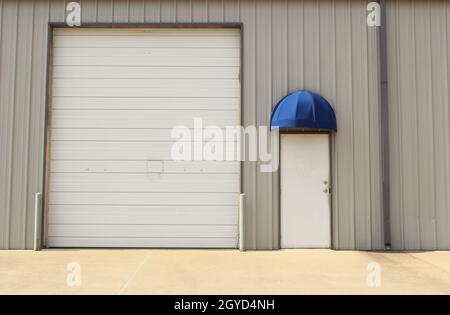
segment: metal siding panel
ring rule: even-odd
[[[145,7],[144,0],[130,0],[129,5],[129,22],[132,23],[143,23],[145,20]]]
[[[414,250],[449,249],[449,195],[450,153],[448,97],[449,50],[448,25],[446,20],[448,15],[448,3],[441,1],[388,1],[388,48],[389,76],[390,138],[391,162],[391,219],[392,248],[400,250]]]
[[[434,186],[436,194],[436,214],[428,214],[421,218],[422,225],[436,228],[435,234],[421,234],[421,248],[429,249],[431,244],[440,249],[450,249],[450,226],[449,222],[450,212],[450,160],[450,143],[448,81],[448,68],[449,58],[447,50],[446,25],[445,2],[441,1],[437,1],[430,4],[431,27],[428,35],[431,40],[431,65],[432,73],[431,82],[432,104],[434,115],[434,126],[435,163],[436,171],[435,175],[436,185]],[[429,204],[427,208],[421,209],[423,212],[428,210]]]
[[[97,0],[97,22],[100,23],[111,23],[113,20],[113,0]]]
[[[192,21],[196,23],[200,23],[207,22],[208,20],[208,0],[192,0]]]
[[[320,28],[319,7],[319,1],[315,0],[304,1],[303,10],[303,25],[304,29],[303,38],[304,44],[303,46],[304,62],[302,71],[304,72],[304,89],[320,92],[320,82],[319,71],[320,67],[319,54],[320,56],[319,47],[319,32]]]
[[[288,8],[287,1],[278,1],[273,3],[270,19],[271,32],[269,51],[270,58],[268,68],[270,69],[271,81],[271,90],[269,87],[268,99],[262,102],[265,106],[260,110],[259,114],[260,124],[270,124],[271,114],[272,110],[280,99],[288,94],[288,53]],[[262,193],[267,194],[267,213],[271,228],[268,235],[271,248],[279,248],[281,244],[279,239],[280,231],[280,198],[279,194],[280,188],[280,172],[278,170],[272,173],[266,173],[262,174],[265,178],[265,182],[257,181],[266,183]]]
[[[176,18],[178,23],[187,23],[192,22],[192,1],[190,0],[178,0],[177,3],[177,18]]]
[[[332,102],[332,106],[336,109],[336,42],[335,30],[336,20],[335,4],[333,0],[329,1],[319,1],[319,13],[321,22],[319,34],[320,38],[320,62],[321,94],[327,99]],[[333,191],[332,190],[331,199],[331,207],[332,211],[331,215],[332,245],[333,248],[339,248],[339,242],[338,233],[340,230],[338,223],[337,202],[337,194]],[[330,155],[331,161],[331,180],[333,185],[333,180],[337,171],[336,162],[337,153],[335,147],[336,135],[331,135],[331,151]],[[298,79],[303,81],[303,76]],[[338,124],[338,128],[340,128],[339,123]]]
[[[335,107],[339,130],[336,136],[335,146],[337,157],[333,166],[336,167],[336,176],[334,176],[333,189],[335,194],[337,194],[337,201],[334,205],[335,208],[333,214],[337,213],[337,227],[339,235],[338,238],[339,242],[336,247],[340,249],[354,249],[355,245],[355,224],[354,193],[355,189],[354,185],[353,128],[353,105],[351,84],[352,80],[352,63],[351,46],[352,42],[350,6],[345,2],[340,1],[336,3],[336,60],[340,60],[336,64],[336,103]]]
[[[97,9],[98,5],[97,0],[82,0],[81,2],[80,0],[81,10],[81,23],[95,23],[97,20]]]
[[[160,2],[161,10],[161,22],[166,23],[175,23],[176,21],[177,8],[176,4],[176,0],[164,0]]]
[[[387,1],[386,17],[387,31],[387,63],[388,75],[389,129],[389,137],[390,188],[390,217],[391,247],[394,249],[401,249],[403,245],[402,231],[403,227],[401,220],[402,215],[401,196],[401,177],[402,175],[400,165],[400,146],[401,140],[399,127],[399,119],[400,111],[399,106],[400,102],[399,98],[398,87],[399,65],[397,61],[399,52],[398,47],[398,40],[399,35],[398,26],[398,3],[395,1]]]
[[[66,1],[56,0],[50,0],[50,6],[49,11],[50,9],[49,17],[51,22],[57,22],[62,23],[60,22],[65,22],[66,16]]]
[[[12,166],[11,195],[11,208],[10,225],[12,228],[10,231],[10,247],[24,249],[26,246],[26,224],[29,206],[27,205],[28,193],[26,184],[28,176],[28,145],[30,110],[30,77],[29,75],[31,67],[33,19],[33,4],[31,0],[19,2],[17,21],[18,21],[17,38],[16,67],[14,108],[13,135],[13,145],[11,154],[15,158]]]
[[[256,83],[256,125],[268,125],[267,112],[273,102],[272,97],[272,60],[271,55],[272,49],[272,9],[270,0],[258,1],[256,8],[256,49],[255,62],[257,66],[255,69]],[[272,227],[271,216],[267,213],[272,210],[271,203],[272,197],[269,193],[270,183],[270,174],[259,172],[260,163],[258,163],[256,175],[256,207],[257,211],[256,220],[256,240],[257,248],[271,248],[272,244]]]
[[[145,6],[144,10],[145,22],[149,23],[153,23],[160,22],[161,20],[161,1],[159,0],[143,0],[145,1],[144,6]]]
[[[240,21],[239,8],[239,0],[224,0],[224,21],[229,22],[238,22]]]
[[[12,154],[14,145],[14,137],[13,133],[14,125],[14,104],[16,72],[17,49],[18,1],[8,1],[3,1],[2,16],[2,26],[0,54],[0,80],[1,84],[0,89],[0,133],[1,137],[0,148],[0,210],[1,220],[0,247],[6,249],[10,248],[10,241],[12,228],[10,224],[11,220],[12,192],[12,180],[13,176],[12,172],[14,157]]]
[[[113,23],[125,23],[129,22],[129,0],[113,0]]]
[[[303,20],[300,11],[301,7],[296,0],[287,0],[287,5],[287,63],[289,66],[287,70],[288,72],[288,91],[291,92],[302,88],[299,81],[299,69],[301,61],[299,45],[301,44],[302,40],[301,38],[302,32],[299,32],[299,28]]]
[[[369,119],[368,82],[368,77],[367,68],[368,64],[367,55],[367,33],[366,28],[363,28],[359,25],[364,25],[366,19],[365,15],[366,7],[365,3],[357,2],[352,2],[351,8],[352,32],[352,81],[351,86],[352,90],[353,110],[353,122],[354,156],[354,180],[355,232],[355,247],[358,249],[371,249],[371,230],[370,221],[371,217],[370,192],[370,148],[369,129],[370,123]]]
[[[430,26],[430,15],[421,13],[421,11],[429,12],[429,7],[426,2],[420,1],[415,5],[414,20],[414,30],[417,40],[414,41],[415,48],[416,80],[416,92],[414,93],[417,100],[417,136],[418,148],[421,148],[418,153],[419,191],[424,193],[419,198],[420,232],[423,238],[422,243],[423,248],[432,249],[436,247],[435,228],[434,216],[436,207],[434,203],[435,198],[433,198],[435,189],[434,185],[433,128],[433,113],[432,106],[424,106],[421,104],[427,104],[431,98],[431,86],[433,81],[431,77],[432,68],[431,65],[431,48],[429,36],[431,31]]]
[[[208,3],[208,22],[214,22],[219,23],[224,21],[224,6],[223,1],[225,0],[209,0]]]
[[[256,15],[255,17],[256,4],[255,0],[240,0],[240,6],[241,18],[244,25],[243,30],[243,66],[241,78],[243,81],[243,93],[242,106],[243,126],[246,127],[252,125],[256,125],[256,81],[256,31]],[[256,186],[257,166],[255,162],[247,161],[243,163],[242,183],[243,191],[246,195],[245,204],[246,213],[245,214],[245,220],[246,224],[245,229],[245,247],[248,249],[255,249],[259,248],[257,244],[257,216],[260,215],[256,206],[257,200]],[[260,227],[264,229],[267,227]]]
[[[28,151],[28,171],[27,188],[28,194],[27,198],[28,212],[26,220],[26,248],[33,248],[34,236],[34,195],[38,192],[43,192],[42,181],[43,176],[44,134],[46,84],[46,73],[47,51],[49,9],[49,5],[48,1],[39,1],[35,3],[33,23],[32,52],[33,52],[30,73],[26,73],[30,78],[30,111]]]
[[[368,28],[367,31],[367,76],[368,114],[369,136],[369,149],[368,154],[370,174],[370,186],[369,190],[370,210],[368,221],[367,229],[371,229],[371,246],[367,249],[380,250],[385,249],[384,216],[383,195],[382,191],[383,181],[382,141],[388,141],[388,139],[383,139],[381,133],[381,75],[380,70],[381,64],[380,46],[380,30],[377,28]]]

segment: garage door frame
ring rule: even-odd
[[[243,58],[243,23],[84,23],[79,27],[70,27],[64,23],[57,23],[49,22],[48,27],[47,54],[46,77],[45,114],[45,120],[44,124],[45,128],[44,137],[44,152],[43,179],[42,186],[43,188],[41,213],[37,215],[41,223],[40,227],[40,231],[35,231],[36,238],[42,242],[37,241],[37,247],[47,248],[48,228],[48,198],[49,189],[48,185],[49,181],[50,159],[49,122],[51,121],[51,109],[52,89],[53,39],[55,29],[68,28],[161,28],[214,28],[218,29],[229,28],[239,29],[240,38],[240,122],[243,126],[243,79],[244,75]],[[240,161],[240,192],[243,193],[243,163]]]

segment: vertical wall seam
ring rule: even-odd
[[[430,0],[427,1],[428,21],[428,41],[429,53],[427,57],[429,58],[429,62],[430,66],[427,72],[428,77],[429,81],[430,95],[430,103],[432,123],[432,145],[433,151],[432,149],[433,172],[433,181],[436,177],[436,154],[435,150],[436,146],[435,131],[435,109],[433,105],[434,101],[433,93],[432,89],[433,85],[433,70],[432,43],[431,38],[432,34],[431,15],[431,7]],[[436,188],[435,190],[434,188],[433,193],[434,200],[438,200]],[[435,244],[437,245],[438,238],[435,236]],[[437,226],[436,224],[435,235],[437,235]],[[434,208],[435,212],[436,217],[436,204]]]
[[[321,69],[320,65],[321,61],[321,49],[320,51],[321,43],[321,38],[320,34],[321,28],[320,29],[321,24],[320,17],[320,7],[319,0],[316,0],[316,9],[317,17],[316,15],[317,25],[317,31],[316,29],[317,35],[317,53],[316,57],[318,58],[317,67],[317,79],[316,81],[318,85],[318,91],[321,91],[321,72],[320,74]]]
[[[29,147],[31,136],[31,109],[32,103],[31,98],[33,83],[32,76],[33,78],[33,51],[34,39],[33,32],[31,32],[31,37],[29,62],[30,64],[28,82],[28,113],[26,121],[27,121],[27,130],[25,144],[26,148],[25,149],[26,162],[25,171],[25,197],[25,215],[23,223],[23,243],[22,245],[25,250],[26,245],[28,230],[27,232],[28,210],[29,205],[28,203],[29,185],[28,187],[29,169],[30,160],[29,151]],[[32,30],[34,25],[35,5],[35,0],[32,0],[31,21],[30,27]]]
[[[446,65],[445,70],[446,80],[445,84],[446,88],[446,101],[449,102],[449,90],[448,86],[449,80],[449,74],[448,70],[449,62],[448,39],[448,2],[444,0],[445,20],[444,18],[445,28],[445,57]],[[449,215],[450,207],[449,209],[450,201],[450,197],[447,192],[446,197],[446,210],[447,208],[446,214],[447,234],[449,234],[448,230],[450,229],[450,213]],[[448,184],[449,186],[448,179],[449,172],[448,157],[446,163],[447,170],[446,171],[447,176],[446,179],[446,187],[448,192]],[[438,248],[445,248],[450,249],[450,242],[447,237],[447,242],[443,246]],[[437,230],[435,227],[435,236],[436,240],[435,244],[438,245],[439,238],[437,235]],[[447,106],[447,121],[450,121],[449,111]],[[436,214],[434,215],[435,219],[434,222],[436,227]],[[447,151],[448,153],[448,148]],[[436,207],[435,210],[436,212]]]
[[[402,180],[403,178],[403,169],[402,165],[400,165],[404,155],[403,152],[402,136],[402,132],[401,113],[402,113],[401,108],[402,107],[401,86],[399,81],[399,77],[402,69],[400,60],[401,60],[400,52],[401,48],[398,44],[396,48],[397,58],[397,71],[396,75],[397,83],[397,115],[398,137],[399,162],[399,183],[400,187],[399,191],[400,213],[400,223],[401,243],[400,247],[404,248],[405,244],[404,237],[404,198],[403,194],[404,184]],[[399,17],[400,13],[399,2],[400,1],[396,0],[396,44],[400,37],[400,28]]]
[[[288,9],[288,0],[285,0],[285,18],[286,16],[285,23],[286,30],[285,41],[285,61],[286,59],[285,66],[285,76],[286,88],[283,94],[287,94],[289,91],[289,73],[288,69],[289,69],[288,65],[289,61],[289,47],[288,43],[289,39],[289,33],[288,16],[289,18]]]
[[[3,0],[0,0],[0,43],[2,43],[3,39],[3,16],[4,8],[3,4]],[[5,228],[5,231],[0,231],[0,234],[4,234],[4,238],[2,238],[5,242],[5,244],[0,244],[0,246],[7,248],[8,245],[6,243],[6,219],[3,223],[5,226],[0,225],[0,228]],[[3,55],[1,49],[0,51],[0,75],[2,72],[2,57]],[[0,166],[1,168],[1,164]]]
[[[365,71],[366,89],[366,93],[365,97],[368,105],[368,108],[366,117],[368,129],[369,157],[368,155],[369,175],[369,201],[369,217],[365,219],[368,220],[368,228],[369,232],[368,234],[369,238],[368,242],[369,248],[373,248],[373,236],[372,217],[373,207],[372,188],[373,190],[372,182],[373,178],[372,169],[372,144],[373,146],[372,138],[372,134],[371,130],[372,126],[370,116],[371,118],[370,103],[370,94],[369,71],[370,67],[369,46],[369,30],[366,25],[365,38],[365,44],[364,46],[365,50],[366,66]],[[361,6],[364,14],[366,12],[364,4]]]
[[[254,216],[253,221],[254,243],[255,249],[259,248],[258,247],[257,228],[257,224],[256,224],[258,216],[257,205],[257,198],[256,194],[257,190],[257,183],[256,176],[257,166],[255,162],[252,166],[253,170],[252,174],[253,176],[252,180],[253,186],[253,200],[254,210],[253,208]],[[256,0],[252,0],[253,12],[253,28],[254,32],[253,41],[253,45],[256,55],[257,40],[256,31],[257,33],[256,25],[257,27]],[[257,63],[255,57],[253,61],[254,63],[254,72],[252,75],[255,80],[257,76]],[[257,121],[257,108],[256,104],[252,104],[255,105],[255,110],[253,114],[253,121],[256,125]],[[256,100],[256,95],[253,95],[253,99]],[[254,91],[256,94],[256,85]]]
[[[273,59],[274,54],[273,52],[274,48],[272,44],[273,35],[274,29],[274,24],[272,23],[273,19],[274,9],[272,0],[268,0],[269,10],[269,32],[267,41],[268,41],[268,59],[270,63],[269,69],[270,73],[268,77],[270,78],[270,87],[268,91],[267,99],[272,103],[273,98],[273,94],[272,92],[276,83],[274,82],[273,69]],[[273,224],[272,220],[267,220],[267,231],[269,231],[266,236],[267,238],[268,244],[271,248],[273,245]],[[268,174],[266,179],[268,188],[270,187],[271,177],[272,179],[272,174]],[[268,213],[272,210],[269,206],[266,210],[269,218],[273,218],[272,213]],[[271,194],[267,197],[268,204],[272,205]],[[264,112],[268,111],[267,110],[267,104],[264,104]],[[260,126],[262,122],[258,121],[258,126]],[[258,103],[256,107],[258,111]]]
[[[302,56],[302,65],[304,68],[305,62],[305,54],[304,50],[305,44],[304,46],[305,30],[305,16],[304,11],[305,9],[304,4],[304,0],[302,2],[302,10],[301,23],[302,35],[302,39],[301,43],[302,47],[301,46]],[[303,68],[303,71],[300,71],[302,75],[302,83],[304,89],[305,87],[305,72]]]
[[[415,14],[416,8],[414,4],[414,0],[411,0],[411,9],[412,13],[411,20],[412,28],[411,26],[412,37],[412,41],[411,45],[413,48],[412,54],[413,54],[412,58],[414,62],[412,70],[414,74],[412,80],[415,88],[414,95],[415,93],[414,104],[414,109],[416,118],[415,125],[419,127],[419,117],[417,105],[418,90],[417,79],[417,55],[415,50],[416,44],[416,31]],[[423,247],[421,234],[423,233],[421,224],[420,220],[421,212],[420,206],[421,202],[420,190],[421,186],[420,173],[420,160],[419,145],[416,145],[416,163],[415,167],[417,171],[416,173],[417,187],[416,193],[418,200],[418,211],[415,216],[415,220],[417,225],[418,231],[418,235],[419,245],[421,249]],[[419,139],[419,128],[416,128],[416,138]]]
[[[98,22],[98,0],[95,0],[95,22]],[[144,13],[145,15],[145,10]]]
[[[336,187],[332,187],[332,193],[334,193],[334,198],[335,202],[331,204],[332,206],[331,210],[332,214],[333,224],[335,231],[333,231],[333,242],[335,248],[341,248],[340,239],[340,233],[339,222],[340,218],[339,207],[339,195],[338,193],[339,187],[336,183]],[[337,49],[337,42],[336,38],[337,34],[336,29],[337,29],[336,14],[336,2],[337,1],[333,0],[333,25],[334,47],[334,60],[336,61]],[[336,100],[334,105],[334,109],[337,113],[337,63],[338,62],[334,62],[334,99]],[[334,142],[333,149],[333,153],[336,171],[336,176],[340,170],[336,166],[339,165],[339,156],[336,150],[336,137],[334,134],[333,138]],[[333,180],[337,180],[334,177]]]
[[[7,226],[7,248],[10,249],[11,217],[12,191],[12,184],[13,177],[12,171],[14,167],[13,151],[14,145],[14,138],[15,134],[14,129],[14,120],[16,107],[15,105],[16,101],[17,83],[17,62],[18,40],[19,11],[19,1],[16,1],[16,11],[15,15],[16,19],[15,31],[14,29],[15,37],[14,52],[12,55],[13,61],[10,63],[14,65],[12,70],[13,78],[9,81],[13,83],[12,94],[8,99],[10,102],[12,99],[12,103],[7,106],[12,106],[11,111],[10,123],[11,123],[9,142],[9,162],[10,164],[8,172],[8,182],[9,184],[7,196],[7,218],[6,222]]]
[[[390,245],[392,242],[391,238],[390,189],[390,165],[391,161],[390,154],[390,139],[389,116],[389,104],[388,75],[387,26],[387,5],[385,0],[380,0],[381,8],[381,15],[382,25],[378,34],[379,46],[379,64],[380,86],[380,111],[379,115],[380,123],[380,129],[379,134],[380,138],[381,152],[380,156],[381,160],[381,171],[380,175],[381,183],[381,207],[382,211],[380,212],[383,235],[384,247],[389,239]]]
[[[3,24],[4,18],[3,20],[4,6],[3,0],[0,0],[0,43],[4,42],[3,41],[3,28],[4,28]],[[0,231],[1,234],[4,234],[3,241],[5,242],[3,246],[6,248],[8,247],[8,243],[6,242],[7,238],[6,233],[7,229],[6,225],[7,225],[6,219],[4,223],[3,221],[4,226],[0,225],[0,228],[5,229],[4,231]],[[2,60],[3,54],[1,50],[0,51],[0,75],[2,72]],[[6,207],[5,209],[5,218],[6,216]]]
[[[353,93],[353,62],[352,64],[353,56],[353,34],[352,11],[352,1],[350,0],[347,2],[349,17],[349,53],[349,73],[350,77],[349,80],[350,84],[349,88],[349,95],[350,101],[352,121],[351,126],[351,130],[352,138],[354,137],[354,127],[353,118],[354,108],[353,104],[354,100]],[[357,248],[355,233],[356,233],[355,206],[356,201],[355,200],[356,195],[357,194],[353,193],[352,199],[351,210],[351,217],[353,221],[353,226],[350,232],[351,243],[353,243],[353,249]],[[352,160],[354,164],[355,158],[355,151],[353,138],[351,144],[352,156]],[[351,183],[352,189],[354,192],[355,175],[354,169],[353,168],[351,177],[353,182]]]
[[[241,8],[240,0],[237,0],[237,15],[238,21],[241,21],[241,11],[240,6]]]

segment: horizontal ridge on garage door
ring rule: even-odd
[[[196,71],[197,67],[190,65],[175,66],[172,64],[169,66],[119,66],[104,66],[100,67],[96,66],[61,66],[55,65],[53,68],[53,78],[70,78],[74,79],[81,78],[85,78],[96,79],[100,78],[133,79],[141,78],[152,79],[166,79],[170,78],[187,79],[239,79],[239,67],[224,66],[220,67],[216,65],[212,66],[206,66],[202,67],[201,71]]]
[[[134,128],[130,129],[104,128],[54,128],[52,131],[52,140],[56,141],[132,141],[145,142],[149,141],[162,142],[172,142],[176,140],[176,138],[172,138],[172,128],[166,128],[155,129],[151,128]],[[238,136],[233,132],[226,132],[226,130],[222,130],[224,141],[231,142],[238,142]],[[204,143],[214,140],[212,135],[203,135],[203,139]],[[194,134],[194,130],[191,127],[190,131],[192,136]],[[187,139],[180,139],[180,141],[190,141]]]
[[[209,48],[240,48],[240,40],[239,36],[223,36],[218,37],[214,36],[173,36],[169,37],[161,36],[151,36],[151,40],[149,40],[144,36],[127,35],[103,36],[98,36],[94,35],[90,36],[82,35],[76,35],[68,37],[64,36],[60,36],[57,34],[54,38],[54,48],[67,47],[85,47],[89,48],[98,47],[113,47],[124,48],[129,47],[136,48],[143,47],[148,48],[169,47],[173,48],[175,47],[184,48],[188,47]]]
[[[173,224],[161,225],[147,225],[135,224],[131,225],[123,224],[87,224],[78,225],[62,224],[49,224],[48,235],[51,237],[76,237],[80,235],[84,237],[172,237],[178,237],[182,236],[189,237],[226,237],[237,234],[237,225],[177,225]]]
[[[112,141],[108,142],[72,141],[55,141],[56,145],[52,143],[53,147],[51,153],[51,160],[58,160],[62,159],[71,160],[145,160],[152,161],[173,160],[172,157],[171,150],[174,142],[134,142]]]
[[[76,110],[69,109],[65,110],[52,110],[52,116],[55,122],[52,122],[52,128],[113,128],[117,129],[126,128],[164,128],[182,126],[186,128],[190,128],[194,127],[194,118],[201,118],[203,127],[214,126],[223,127],[234,126],[239,116],[239,111],[193,110],[181,110],[177,111],[157,110],[86,110]]]
[[[48,237],[48,246],[51,247],[119,247],[160,247],[164,248],[168,247],[177,248],[237,248],[237,237],[232,237],[214,238],[210,237],[206,238],[189,238],[185,237],[173,238],[116,238],[118,237],[104,238],[98,237],[94,238],[72,237]]]
[[[212,27],[208,27],[202,28],[195,28],[183,27],[181,31],[180,28],[121,28],[118,33],[118,28],[83,28],[82,31],[83,36],[118,36],[119,33],[122,36],[162,36],[167,37],[174,36],[178,37],[195,36],[209,36],[213,35],[214,37],[231,36],[239,36],[239,30],[235,28]],[[59,28],[55,30],[55,35],[64,36],[80,36],[80,29],[74,28],[75,29],[67,28]]]
[[[76,97],[67,97],[61,96],[59,97],[53,97],[52,105],[52,109],[109,109],[107,110],[115,109],[119,110],[123,109],[132,110],[140,109],[147,110],[219,110],[239,110],[240,104],[240,100],[238,97],[234,98],[229,97],[217,98],[200,97],[194,98],[184,98],[169,96],[164,98],[156,97],[146,97],[142,98],[128,97],[98,97],[94,98]]]
[[[240,162],[226,161],[165,161],[104,161],[66,160],[52,160],[50,164],[50,172],[55,173],[140,173],[146,174],[164,171],[164,174],[173,173],[188,173],[193,174],[197,173],[206,174],[218,174],[222,173],[231,174],[239,174],[240,170]]]
[[[130,205],[124,206],[110,205],[106,206],[100,205],[49,205],[49,223],[52,224],[213,224],[234,225],[238,224],[238,214],[235,210],[234,206],[203,206],[199,205],[193,206],[180,205],[174,206],[146,206]]]
[[[239,178],[239,174],[164,174],[156,173],[140,174],[104,173],[52,173],[50,176],[50,184],[49,191],[54,192],[68,192],[72,191],[81,192],[234,192],[238,193],[240,191]]]
[[[100,192],[96,193],[82,192],[50,192],[48,200],[49,205],[133,205],[219,205],[224,205],[235,206],[239,205],[239,193],[155,193],[151,192],[141,193],[112,193]]]

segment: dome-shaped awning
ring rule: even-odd
[[[336,117],[333,109],[326,99],[315,93],[308,91],[297,91],[290,94],[280,100],[274,109],[271,116],[271,128],[290,129],[302,129],[310,131],[319,131],[336,132],[337,128]]]

